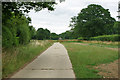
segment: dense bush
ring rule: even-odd
[[[2,46],[6,48],[8,48],[14,46],[18,46],[20,44],[27,44],[30,40],[30,33],[29,24],[27,18],[24,16],[20,17],[18,16],[14,17],[15,16],[12,17],[8,20],[7,20],[6,24],[2,24],[2,33],[3,31],[2,37],[3,35],[2,40]]]
[[[95,37],[91,37],[90,40],[94,40],[103,41],[119,41],[119,37],[120,37],[118,34],[113,34],[115,35],[104,35]]]
[[[5,47],[11,47],[13,43],[13,39],[12,41],[13,36],[11,32],[8,28],[3,26],[2,29],[3,30],[2,35],[2,46]],[[8,36],[8,34],[9,34],[9,35]]]
[[[39,28],[36,33],[36,39],[41,40],[50,39],[50,31],[47,29]]]
[[[79,37],[78,40],[84,40],[84,38],[83,37]]]

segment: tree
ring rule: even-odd
[[[29,26],[30,31],[30,35],[31,39],[35,39],[36,31],[34,27],[33,26]]]
[[[46,32],[44,32],[45,34],[45,39],[50,39],[50,31],[47,29],[43,30]]]
[[[117,20],[114,24],[113,29],[114,27],[113,31],[114,29],[114,34],[119,34],[120,32],[119,33],[120,27],[120,22],[118,21]]]
[[[41,10],[45,8],[46,8],[51,11],[55,9],[53,8],[55,3],[56,2],[2,2],[2,27],[3,25],[2,30],[3,28],[2,32],[3,31],[2,43],[4,47],[17,46],[19,44],[27,44],[30,40],[31,38],[35,38],[36,31],[35,30],[32,26],[29,26],[29,23],[31,23],[31,18],[23,13],[27,13],[31,11],[29,10],[33,10],[32,9],[36,11],[36,12]]]
[[[38,40],[43,40],[45,37],[44,33],[44,29],[42,28],[40,28],[37,30],[36,37]]]
[[[62,39],[75,39],[75,37],[73,31],[74,30],[69,30],[65,32],[64,32],[59,35]]]
[[[50,39],[50,31],[47,29],[40,28],[37,30],[36,37],[38,40]]]
[[[50,36],[52,40],[58,40],[59,39],[59,35],[55,33],[51,33],[51,36]]]
[[[73,29],[74,27],[74,31],[78,36],[79,37],[89,38],[95,36],[102,35],[107,34],[105,35],[109,34],[113,34],[113,27],[115,20],[115,19],[111,17],[110,12],[109,13],[108,9],[104,9],[101,5],[92,4],[90,5],[86,8],[82,9],[80,13],[79,13],[77,17],[73,17],[72,21],[70,22],[74,24],[73,27],[74,25]]]

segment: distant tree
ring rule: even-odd
[[[50,31],[47,29],[43,30],[46,32],[44,32],[45,34],[45,39],[50,39]]]
[[[35,39],[36,31],[34,27],[33,26],[29,26],[30,31],[30,35],[31,39]]]
[[[39,28],[36,33],[36,38],[39,40],[50,39],[50,31],[47,29]]]
[[[73,39],[73,32],[69,31],[67,31],[62,33],[61,32],[60,37],[63,39]]]
[[[44,30],[43,28],[40,28],[37,30],[36,37],[38,40],[42,40],[45,39]]]
[[[80,13],[79,13],[77,17],[73,17],[71,23],[72,25],[73,23],[74,28],[73,26],[74,30],[75,34],[76,34],[80,37],[88,38],[91,37],[100,35],[109,34],[113,34],[113,27],[115,20],[115,19],[111,17],[110,12],[109,13],[108,9],[104,9],[101,5],[92,4],[90,5],[86,8],[82,9]]]
[[[51,33],[50,38],[53,40],[58,40],[59,39],[59,35],[55,33]]]
[[[114,34],[119,34],[120,33],[119,29],[120,31],[120,22],[118,21],[117,20],[114,24],[113,28],[114,32]]]

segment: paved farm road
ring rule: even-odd
[[[54,44],[39,56],[32,62],[29,64],[24,68],[11,77],[12,78],[75,78],[74,71],[73,73],[72,67],[67,51],[63,45],[59,43],[54,43]]]

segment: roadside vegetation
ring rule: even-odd
[[[29,63],[30,62],[43,52],[45,50],[52,45],[53,41],[43,40],[39,41],[41,40],[32,40],[29,44],[25,45],[21,45],[17,47],[13,47],[5,50],[3,50],[2,61],[3,59],[2,64],[3,62],[2,67],[3,71],[2,72],[3,76],[2,74],[3,78],[4,78],[8,76],[10,76],[10,74],[12,74],[17,71],[21,68],[25,66],[25,64]]]
[[[96,74],[100,71],[93,69],[95,68],[93,67],[98,65],[112,62],[118,59],[118,51],[116,50],[112,50],[102,47],[90,45],[83,45],[72,43],[63,42],[64,46],[67,48],[70,59],[72,63],[73,69],[77,78],[103,78],[103,76]]]
[[[50,11],[53,11],[54,9],[55,2],[20,2],[2,2],[2,78],[8,77],[8,75],[12,74],[18,70],[23,66],[31,61],[43,51],[49,47],[54,42],[47,41],[43,41],[49,39],[50,39],[50,31],[46,29],[41,29],[35,30],[35,29],[31,24],[31,18],[25,14],[31,11],[29,10],[34,10],[36,12],[40,11],[45,8],[46,8]],[[42,41],[35,41],[37,40],[44,40]],[[43,36],[40,35],[42,34]]]

